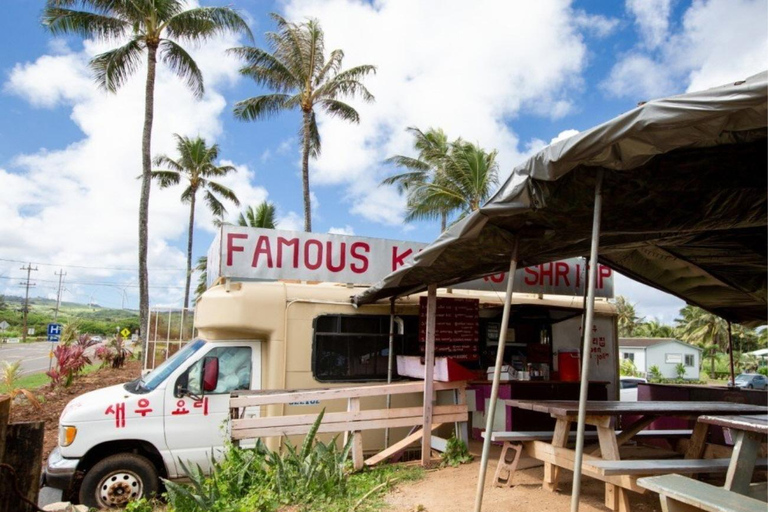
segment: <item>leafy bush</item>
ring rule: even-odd
[[[633,377],[638,375],[637,369],[633,361],[629,359],[623,359],[620,364],[620,375],[625,376],[631,376]]]
[[[455,437],[454,434],[447,442],[446,450],[442,457],[441,465],[444,466],[449,465],[453,467],[457,467],[461,464],[472,462],[473,457],[470,453],[466,444],[461,440]]]
[[[92,337],[88,334],[81,334],[74,340],[73,344],[77,346],[81,346],[85,349],[100,343],[90,338]]]
[[[118,336],[118,337],[110,341],[107,345],[103,345],[97,348],[94,356],[102,361],[101,366],[104,367],[120,368],[124,366],[125,362],[129,359],[132,354],[131,350],[126,347],[122,338]]]
[[[85,348],[79,345],[59,345],[53,351],[57,361],[57,366],[45,373],[51,378],[53,386],[57,386],[70,387],[77,374],[81,372],[85,366],[91,363],[91,360],[84,354]]]
[[[768,366],[763,366],[759,368],[758,367],[757,373],[761,374],[765,376],[768,376]]]
[[[648,374],[648,379],[656,381],[660,380],[664,377],[663,376],[658,366],[654,365],[650,367]]]
[[[678,363],[675,367],[676,374],[678,379],[682,379],[685,377],[686,369],[685,365],[682,363]]]
[[[283,453],[270,451],[261,441],[257,440],[255,448],[245,449],[229,446],[222,461],[214,462],[211,476],[205,476],[200,467],[188,467],[181,462],[181,467],[190,481],[188,485],[165,481],[169,510],[177,512],[271,512],[282,506],[299,506],[298,510],[310,510],[314,512],[335,512],[341,510],[362,510],[389,485],[396,480],[406,478],[417,478],[422,474],[420,469],[386,466],[355,473],[350,472],[349,456],[351,441],[340,449],[336,442],[338,436],[326,444],[315,439],[323,414],[321,412],[299,448],[286,441]]]

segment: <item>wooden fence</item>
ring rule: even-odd
[[[44,422],[14,423],[9,423],[10,418],[11,398],[0,394],[0,512],[31,512],[37,510],[36,504],[38,499],[42,462],[44,427]]]
[[[385,460],[421,439],[424,430],[414,431],[405,438],[366,460],[363,459],[362,430],[421,426],[423,421],[423,407],[382,408],[361,410],[360,398],[402,394],[423,393],[424,383],[420,381],[402,383],[335,388],[296,390],[240,391],[233,392],[230,399],[231,437],[235,443],[246,439],[307,434],[317,418],[317,414],[300,414],[253,418],[243,418],[245,408],[301,402],[319,403],[332,400],[347,400],[347,410],[343,412],[328,412],[324,416],[318,432],[335,433],[345,433],[352,436],[352,456],[355,469],[361,469],[364,464],[372,465]],[[468,414],[466,399],[466,382],[434,382],[434,391],[453,391],[453,404],[433,406],[432,431],[444,424],[456,423],[457,437],[466,438],[466,425]]]

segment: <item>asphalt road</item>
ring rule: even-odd
[[[18,360],[22,360],[21,367],[21,375],[25,375],[47,371],[49,366],[49,353],[56,344],[48,342],[34,342],[36,343],[16,344],[0,344],[0,362],[6,361],[11,362]]]

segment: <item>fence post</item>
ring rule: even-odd
[[[0,474],[0,512],[31,512],[35,510],[18,498],[13,488],[17,486],[26,499],[36,504],[38,498],[43,446],[44,428],[44,422],[36,422],[9,424],[10,412],[10,397],[0,397],[0,462],[9,465],[15,472],[15,476],[5,467]]]
[[[352,450],[353,466],[356,471],[362,469],[364,464],[362,440],[362,435],[361,431],[351,431],[352,439]],[[360,412],[360,398],[356,397],[352,397],[348,399],[348,412]]]

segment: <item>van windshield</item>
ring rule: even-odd
[[[138,384],[137,389],[144,391],[151,391],[155,389],[172,373],[182,364],[204,345],[205,341],[201,339],[196,339],[188,344],[141,379]]]

